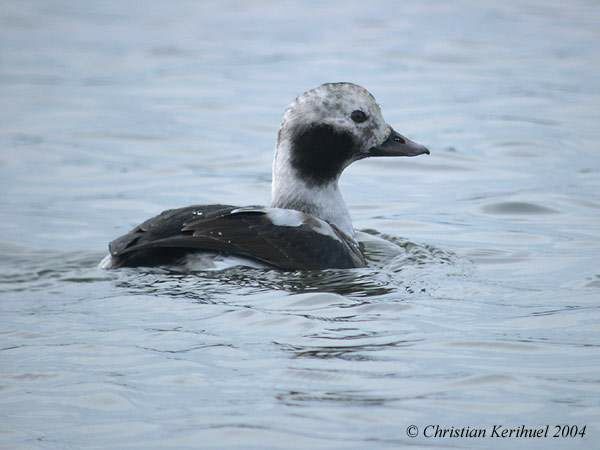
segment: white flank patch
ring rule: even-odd
[[[260,263],[260,262],[246,258],[230,255],[222,255],[214,253],[204,252],[190,254],[185,258],[184,265],[185,269],[191,271],[219,271],[241,266],[260,269],[269,267]]]
[[[109,254],[107,254],[100,262],[98,266],[98,268],[103,269],[111,269],[112,267],[112,256]]]
[[[301,226],[304,222],[305,214],[299,211],[292,210],[288,209],[274,208],[268,208],[266,214],[269,220],[276,226],[293,227],[297,227]]]

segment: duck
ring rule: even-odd
[[[193,258],[234,258],[237,264],[255,267],[268,267],[286,271],[301,270],[347,269],[365,267],[367,261],[356,237],[349,212],[339,187],[340,176],[351,163],[373,157],[411,157],[431,153],[426,147],[411,140],[396,131],[384,120],[380,107],[371,93],[363,87],[348,81],[322,84],[299,95],[286,109],[278,132],[276,149],[272,166],[271,206],[238,206],[222,204],[195,205],[167,210],[145,221],[109,243],[109,253],[100,263],[100,268],[145,267],[180,264]]]

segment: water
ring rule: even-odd
[[[9,449],[288,448],[500,448],[597,448],[600,437],[600,267],[600,128],[600,8],[596,2],[443,2],[361,3],[201,2],[157,3],[4,1],[0,13],[0,255],[0,447]],[[372,249],[370,269],[285,274],[248,268],[208,273],[139,270],[101,271],[95,267],[110,240],[163,209],[197,203],[268,204],[272,152],[282,111],[295,95],[325,81],[357,82],[374,92],[388,121],[399,131],[431,148],[431,157],[361,161],[349,169],[341,182],[356,228],[374,230],[397,244],[392,254]],[[472,427],[564,424],[587,425],[586,438],[515,440],[409,438],[405,431],[410,424]]]

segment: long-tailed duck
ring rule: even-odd
[[[303,93],[286,110],[278,135],[277,147],[272,168],[272,202],[270,207],[242,207],[216,204],[190,206],[166,211],[144,222],[109,244],[110,254],[100,263],[103,268],[162,265],[179,262],[191,255],[232,255],[284,270],[297,270],[364,267],[366,263],[357,241],[348,210],[338,187],[338,179],[345,168],[355,161],[374,156],[415,156],[429,153],[428,149],[399,134],[386,123],[373,96],[363,87],[350,83],[327,83]]]

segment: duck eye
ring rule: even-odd
[[[360,110],[356,110],[351,113],[351,116],[350,116],[353,121],[357,123],[361,123],[367,120],[368,116],[362,111]]]

